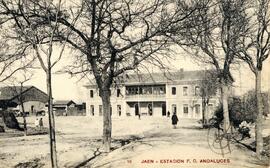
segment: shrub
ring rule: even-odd
[[[19,124],[14,114],[14,113],[8,111],[4,111],[3,114],[2,119],[3,117],[4,124],[5,122],[6,127],[14,129],[23,130],[23,129],[19,127]]]
[[[5,132],[4,126],[1,126],[0,124],[0,132]]]

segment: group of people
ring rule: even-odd
[[[42,128],[43,126],[43,120],[41,116],[40,118],[36,118],[35,123],[35,127]]]

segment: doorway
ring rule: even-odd
[[[162,105],[162,116],[166,116],[166,104],[164,102]]]
[[[139,115],[139,105],[137,104],[134,105],[135,110],[135,114],[136,116]]]
[[[152,104],[148,104],[148,115],[151,116],[153,115],[153,111]]]

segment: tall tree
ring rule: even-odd
[[[24,69],[24,71],[22,71],[23,78],[21,79],[17,77],[18,78],[13,77],[10,79],[9,80],[11,84],[8,85],[11,87],[12,95],[16,95],[15,102],[16,100],[21,107],[23,120],[24,134],[26,137],[27,135],[27,127],[26,114],[24,106],[25,100],[25,96],[24,98],[23,94],[25,90],[24,89],[24,84],[30,80],[31,80],[32,76],[34,75],[28,72],[27,73],[27,69]],[[19,83],[19,87],[18,85]]]
[[[117,78],[126,71],[135,69],[143,62],[149,61],[150,63],[162,64],[158,56],[163,54],[165,55],[170,44],[168,40],[170,35],[166,30],[170,28],[173,23],[180,23],[186,19],[196,9],[187,11],[183,10],[179,11],[174,8],[175,2],[170,2],[159,0],[144,1],[140,0],[117,0],[113,1],[105,0],[93,0],[89,1],[85,0],[67,3],[65,5],[72,8],[68,9],[62,8],[61,12],[57,12],[57,8],[53,7],[51,8],[45,7],[46,3],[41,3],[42,1],[29,0],[27,3],[35,4],[36,9],[43,11],[46,9],[44,13],[38,11],[30,13],[27,18],[20,14],[15,14],[18,17],[23,19],[25,18],[36,19],[37,23],[31,27],[37,27],[39,24],[50,23],[58,24],[57,35],[51,40],[66,41],[72,49],[80,52],[75,53],[80,56],[77,62],[73,63],[75,67],[79,67],[81,71],[91,74],[95,77],[95,79],[103,105],[103,142],[105,151],[109,153],[111,145],[111,133],[112,127],[110,111],[110,88]],[[79,18],[75,25],[72,21],[78,16]],[[7,11],[14,16],[14,12]],[[70,33],[62,30],[71,30]],[[181,2],[184,7],[186,2]],[[75,14],[80,13],[80,15]]]
[[[257,0],[253,2],[250,2],[251,8],[249,11],[250,14],[246,16],[246,20],[248,20],[246,27],[246,33],[240,38],[239,45],[240,47],[235,52],[238,57],[248,64],[250,69],[255,76],[256,106],[256,114],[257,112],[256,121],[256,152],[259,157],[263,149],[262,124],[263,120],[262,121],[263,115],[263,106],[261,94],[261,84],[263,64],[265,60],[269,57],[270,49],[270,14],[269,10],[270,0]]]
[[[230,70],[235,58],[234,49],[237,43],[238,37],[242,34],[242,30],[239,26],[239,24],[244,24],[245,11],[243,9],[247,2],[244,0],[217,0],[213,1],[209,0],[203,0],[201,1],[195,1],[192,5],[196,5],[199,9],[192,13],[192,16],[185,20],[185,23],[179,26],[176,26],[170,30],[176,35],[173,40],[196,59],[202,62],[214,67],[218,75],[220,86],[223,107],[224,123],[223,127],[224,131],[228,131],[230,124],[228,106],[228,99],[231,83],[232,85],[233,79]]]
[[[59,18],[65,17],[61,11],[62,1],[50,1],[42,0],[38,1],[32,0],[27,1],[19,0],[15,1],[7,0],[2,0],[0,5],[1,9],[1,15],[7,26],[11,25],[10,29],[11,35],[7,37],[13,39],[11,40],[18,41],[24,43],[28,47],[26,51],[34,51],[35,56],[39,62],[42,69],[46,75],[46,80],[48,99],[48,113],[49,127],[50,145],[50,149],[51,167],[58,167],[57,160],[56,140],[55,131],[55,123],[52,105],[53,105],[52,92],[52,71],[54,66],[61,60],[65,47],[66,41],[56,40],[56,37],[59,33],[59,31],[66,32],[66,37],[68,38],[70,33],[66,31],[70,32],[69,27],[72,26],[75,21],[71,21],[70,25],[65,29],[59,28]],[[59,50],[58,57],[53,51],[57,46]],[[52,56],[56,55],[56,58]],[[57,43],[56,45],[53,43]]]
[[[72,3],[72,10],[61,10],[61,16],[56,20],[54,9],[49,10],[50,17],[37,13],[30,16],[42,18],[45,22],[49,20],[58,23],[60,29],[70,28],[71,34],[62,31],[58,31],[58,40],[66,41],[70,47],[78,51],[76,55],[80,55],[79,64],[75,62],[75,66],[79,67],[81,71],[86,72],[93,75],[99,90],[99,94],[102,100],[103,106],[103,142],[105,151],[109,153],[111,145],[111,136],[112,124],[110,112],[110,88],[117,78],[126,71],[135,69],[143,62],[149,60],[153,63],[161,63],[157,55],[165,54],[169,46],[168,36],[171,35],[165,31],[174,23],[181,22],[187,18],[193,11],[185,11],[179,12],[173,8],[174,3],[157,0],[148,1],[136,0],[117,0],[113,1],[105,0],[94,0],[88,1],[84,0],[79,3]],[[80,18],[76,24],[72,24],[72,21],[76,15],[75,9],[82,9]],[[41,6],[44,4],[38,4]]]
[[[202,119],[203,127],[206,123],[207,125],[207,121],[206,114],[210,113],[209,112],[208,109],[208,105],[211,98],[216,95],[218,88],[218,81],[217,74],[214,72],[216,71],[205,70],[205,73],[202,79],[199,84],[199,94],[196,96],[200,96],[202,100]]]

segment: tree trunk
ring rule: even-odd
[[[103,143],[105,152],[110,152],[111,144],[111,139],[112,123],[111,119],[110,102],[110,91],[109,89],[101,91],[103,92],[101,96],[102,100],[103,108]]]
[[[23,117],[24,131],[24,136],[27,136],[27,128],[26,115],[23,102],[21,100],[22,112]]]
[[[261,72],[262,71],[258,70],[255,75],[256,81],[256,110],[257,114],[256,123],[256,128],[255,132],[256,140],[256,153],[259,158],[260,158],[261,153],[263,150],[263,145],[262,128],[262,117],[263,113],[262,106],[261,89]]]
[[[26,115],[25,110],[22,97],[23,83],[21,83],[20,88],[20,94],[19,99],[21,100],[19,100],[21,105],[22,111],[23,122],[24,128],[24,136],[27,136],[27,130]]]
[[[49,129],[50,147],[50,152],[51,164],[52,168],[56,168],[58,167],[57,162],[57,156],[56,145],[55,128],[55,123],[53,111],[53,107],[52,92],[51,73],[51,69],[50,71],[49,67],[46,73],[47,77],[47,84],[48,102],[48,111]]]
[[[206,104],[205,100],[202,100],[202,124],[204,129],[206,122],[206,114],[205,116],[206,108]]]
[[[223,129],[226,134],[229,131],[230,125],[229,113],[228,106],[228,98],[229,86],[224,82],[222,82],[221,91],[222,102],[223,110]]]

